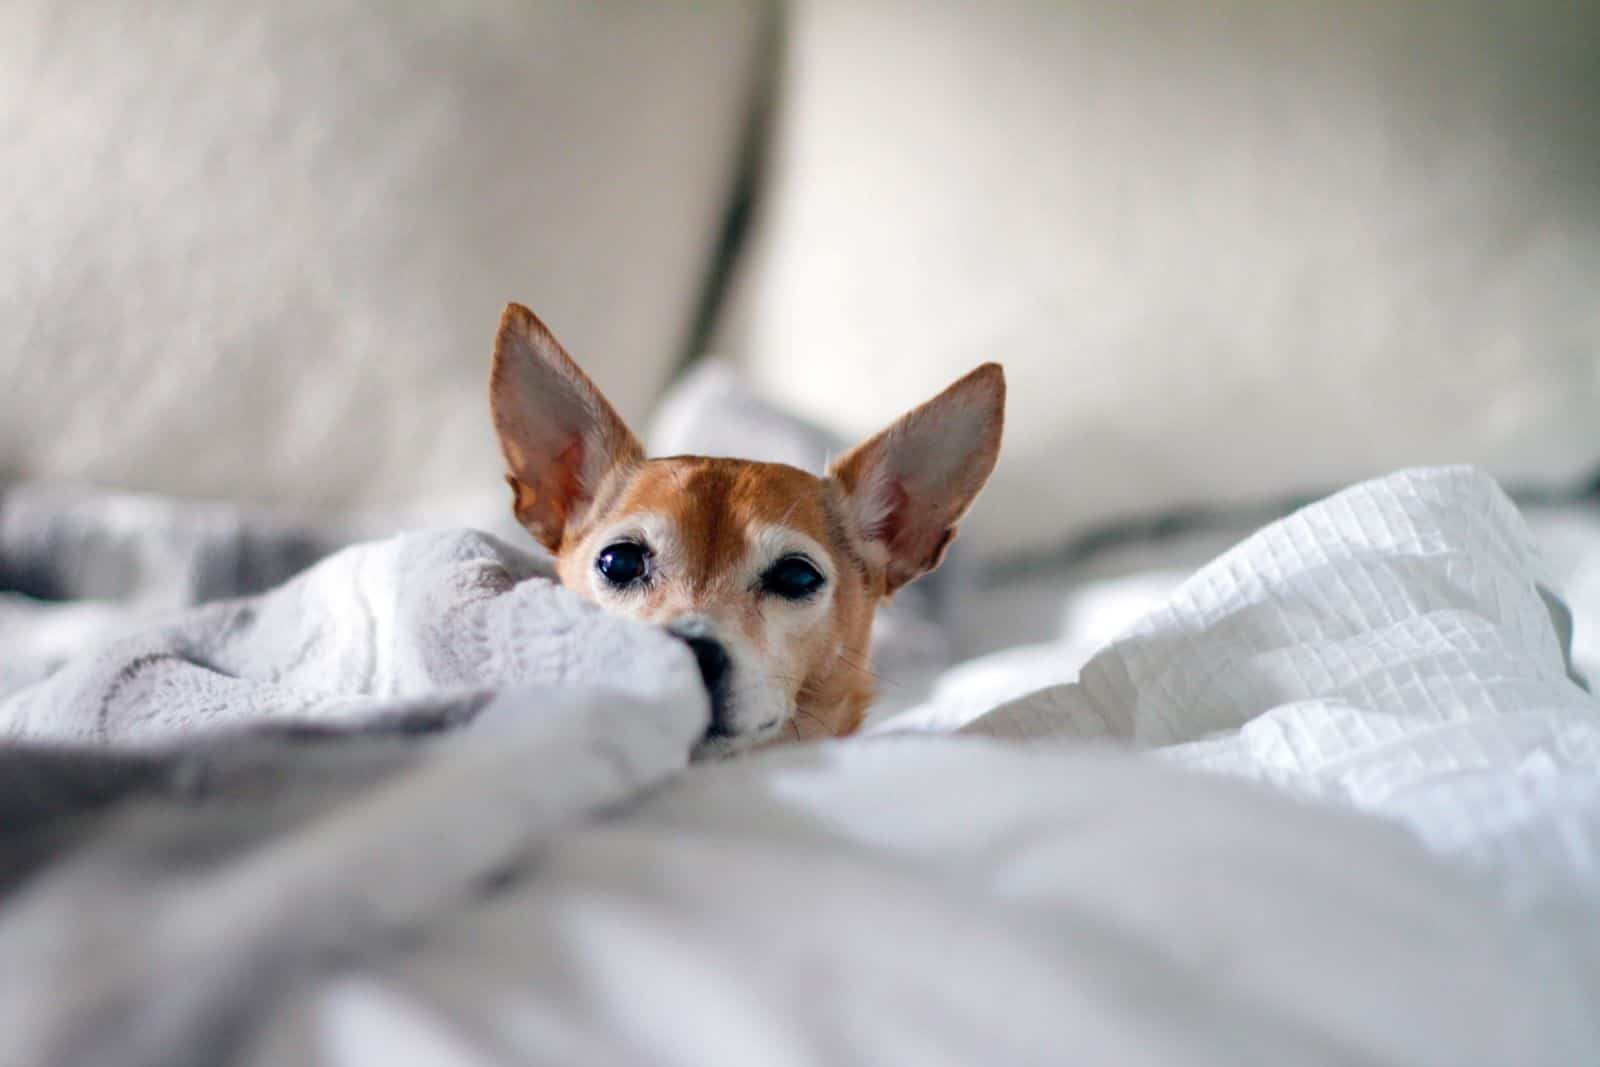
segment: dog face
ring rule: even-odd
[[[693,650],[712,701],[712,722],[697,755],[725,755],[774,740],[846,735],[857,728],[874,692],[868,661],[871,623],[878,602],[938,565],[959,521],[989,476],[999,453],[1005,382],[998,364],[985,364],[829,465],[823,478],[780,464],[699,457],[649,458],[610,405],[539,320],[525,308],[512,303],[501,320],[491,376],[491,406],[519,522],[554,554],[564,586],[618,614],[663,625]]]

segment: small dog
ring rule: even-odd
[[[495,340],[490,392],[493,421],[508,466],[515,518],[555,556],[564,586],[618,614],[663,625],[692,649],[711,700],[712,722],[696,756],[722,756],[775,740],[847,735],[857,729],[874,694],[868,647],[875,606],[902,586],[937,567],[961,519],[995,467],[1002,436],[1005,383],[1001,366],[988,362],[829,464],[824,478],[781,464],[688,456],[650,459],[611,406],[538,318],[521,305],[509,304]]]

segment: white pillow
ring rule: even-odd
[[[1428,5],[1362,0],[1285,4],[1232,0],[1207,5],[1091,0],[1070,4],[802,0],[794,5],[768,201],[726,341],[769,395],[852,436],[878,425],[984,359],[1004,362],[1012,389],[1001,465],[963,531],[990,553],[1053,544],[1098,522],[1164,510],[1313,492],[1404,465],[1472,461],[1515,486],[1561,486],[1592,471],[1600,455],[1600,96],[1593,60],[1600,4],[1468,2]]]
[[[419,498],[504,488],[485,399],[492,336],[506,300],[530,303],[601,382],[625,417],[643,418],[688,338],[727,197],[751,86],[761,10],[740,0],[684,5],[493,0],[449,5],[309,0],[90,5],[18,0],[0,9],[0,234],[0,474],[68,478],[280,504],[397,507]]]

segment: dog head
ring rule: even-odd
[[[828,465],[825,477],[780,464],[688,456],[651,459],[600,392],[534,314],[514,303],[506,309],[496,338],[490,391],[493,420],[506,459],[516,519],[553,554],[564,586],[618,614],[662,625],[685,641],[696,657],[713,706],[712,722],[698,754],[719,756],[778,739],[848,734],[858,727],[873,693],[868,639],[876,605],[907,583],[937,567],[962,517],[992,471],[1000,447],[1005,387],[1000,365],[987,363]]]

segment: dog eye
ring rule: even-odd
[[[787,556],[776,562],[762,574],[760,582],[760,590],[791,600],[798,600],[811,596],[824,585],[824,578],[815,565],[803,556]]]
[[[601,551],[596,560],[596,568],[611,585],[620,588],[632,585],[643,580],[647,571],[649,552],[644,546],[633,542],[618,542],[608,546]]]

